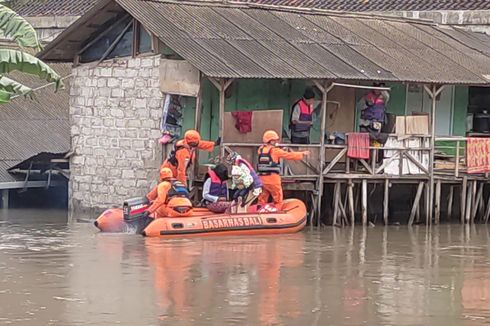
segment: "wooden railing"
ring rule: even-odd
[[[435,162],[435,166],[434,169],[436,173],[446,175],[450,175],[459,178],[462,172],[466,172],[466,148],[468,137],[436,137],[435,142],[436,140],[435,149],[436,153],[443,152],[449,159],[447,163],[443,165],[440,160]],[[448,142],[451,144],[445,145],[441,145],[440,142]]]

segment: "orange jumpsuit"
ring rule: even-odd
[[[261,206],[267,204],[270,195],[272,196],[273,202],[279,210],[282,206],[283,200],[282,181],[281,176],[277,173],[272,173],[268,175],[260,175],[260,178],[263,184],[262,191],[258,198],[258,202]],[[279,148],[269,145],[265,145],[264,148],[270,147],[270,155],[274,163],[279,163],[280,159],[293,160],[301,160],[303,157],[303,152],[291,152],[285,151]]]
[[[156,212],[157,217],[161,217],[167,215],[166,209],[167,195],[172,186],[171,182],[167,181],[162,181],[158,186],[151,190],[147,197],[151,201],[153,201],[148,210],[149,213],[152,214]]]
[[[179,140],[175,146],[183,146],[177,150],[175,155],[177,162],[177,166],[175,166],[166,159],[160,168],[166,167],[171,169],[174,177],[185,185],[187,185],[187,168],[194,162],[195,156],[195,149],[191,148],[186,144],[184,140]],[[197,149],[212,152],[215,146],[215,142],[211,141],[205,141],[201,140],[198,144]]]

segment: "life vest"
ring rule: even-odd
[[[274,161],[271,155],[271,151],[273,147],[268,145],[266,146],[264,145],[259,148],[258,153],[258,158],[257,171],[261,174],[280,173],[281,171],[281,167],[279,163],[280,162],[274,162]]]
[[[299,105],[300,110],[299,121],[313,121],[313,107],[305,102],[304,99],[301,99],[294,103],[294,104],[291,111],[290,123],[290,127],[293,132],[300,132],[309,131],[311,127],[310,125],[302,124],[293,124],[292,117],[294,110],[295,105]]]
[[[211,181],[211,185],[209,190],[209,194],[213,196],[222,197],[227,197],[228,191],[227,185],[226,181],[221,181],[219,177],[217,175],[213,170],[209,169],[208,173],[210,177]]]
[[[176,197],[180,197],[189,199],[191,197],[187,188],[184,184],[177,180],[172,180],[171,183],[171,187],[168,192],[166,202],[168,203],[172,198]]]
[[[263,185],[255,170],[249,162],[241,158],[240,158],[236,160],[236,164],[243,164],[247,166],[251,173],[251,175],[254,181],[254,188],[262,187]]]
[[[187,149],[191,152],[191,156],[187,165],[186,168],[188,168],[190,164],[194,161],[195,155],[195,150],[186,145],[184,140],[179,140],[174,144],[172,149],[167,158],[167,160],[172,166],[176,167],[178,166],[178,162],[176,157],[177,151],[183,149]]]

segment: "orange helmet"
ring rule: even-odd
[[[280,137],[279,139],[278,133],[273,130],[268,130],[264,132],[263,138],[263,142],[265,143],[269,143],[269,142],[274,140],[279,141]]]
[[[164,180],[169,179],[173,177],[173,174],[170,168],[164,167],[160,169],[160,180]]]
[[[201,139],[201,137],[198,131],[194,130],[187,130],[184,135],[184,139],[187,144],[191,146],[193,145],[197,146]]]

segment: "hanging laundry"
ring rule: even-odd
[[[252,116],[253,112],[251,111],[242,111],[238,112],[232,112],[232,116],[234,117],[235,121],[235,126],[240,133],[247,133],[252,131]]]
[[[490,138],[480,138],[470,137],[467,141],[467,167],[468,173],[484,173],[489,172],[490,162],[489,163]]]
[[[349,158],[364,159],[369,159],[370,155],[369,145],[370,145],[369,133],[347,133],[347,140],[348,150],[347,154]]]

